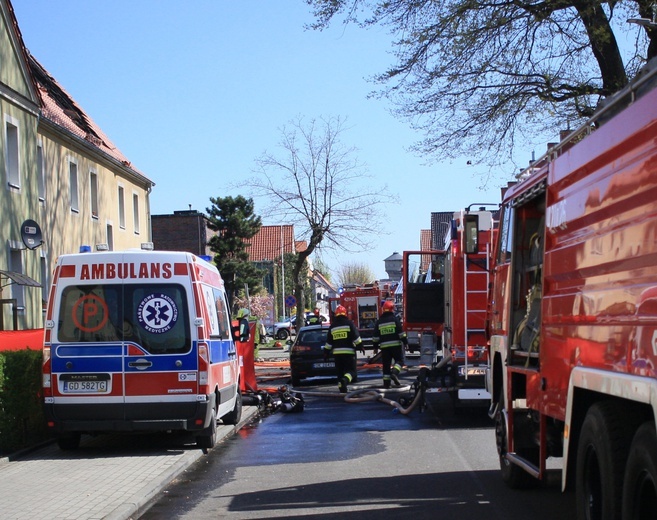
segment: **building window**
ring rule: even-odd
[[[5,136],[7,148],[6,151],[6,161],[7,181],[10,187],[20,189],[19,145],[19,131],[17,121],[9,116],[6,116]]]
[[[118,201],[119,221],[119,225],[121,229],[125,229],[126,225],[125,220],[125,210],[124,189],[121,185],[118,188]]]
[[[11,271],[21,274],[24,274],[22,255],[21,249],[13,248],[10,251],[10,258],[9,267]],[[12,297],[16,299],[18,310],[20,311],[24,310],[25,305],[24,294],[24,286],[15,283],[11,285]]]
[[[36,163],[37,170],[38,196],[39,200],[43,205],[45,202],[45,167],[44,160],[43,147],[40,142],[37,146],[37,165]]]
[[[134,233],[139,235],[140,231],[139,207],[139,199],[138,194],[134,193],[133,196],[133,215]]]
[[[78,168],[76,162],[69,158],[69,172],[70,194],[70,203],[71,211],[78,213],[79,211],[78,181]]]
[[[90,171],[90,193],[91,213],[92,219],[97,220],[99,215],[98,212],[98,184],[97,173],[93,171]]]
[[[106,228],[106,240],[108,247],[109,251],[113,251],[113,227],[111,223],[107,223]]]

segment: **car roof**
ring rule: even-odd
[[[299,330],[299,332],[310,330],[327,329],[330,325],[329,323],[325,322],[326,323],[303,326]]]

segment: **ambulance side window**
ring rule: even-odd
[[[230,339],[230,319],[228,311],[228,305],[227,305],[224,292],[218,289],[213,289],[214,300],[216,307],[218,327],[221,339]]]

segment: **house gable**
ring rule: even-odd
[[[29,71],[27,55],[11,4],[5,0],[0,0],[0,95],[24,109],[34,113],[38,113],[39,97]]]

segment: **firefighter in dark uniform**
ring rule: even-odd
[[[327,333],[327,340],[324,349],[324,354],[326,359],[331,352],[334,356],[338,377],[338,385],[340,393],[347,393],[349,384],[356,381],[357,376],[356,369],[357,365],[356,358],[356,351],[359,350],[363,353],[362,340],[358,331],[353,323],[347,316],[347,312],[345,306],[339,305],[335,311],[334,317]]]
[[[407,345],[407,337],[405,332],[403,331],[400,319],[394,313],[394,301],[386,300],[382,306],[382,314],[376,322],[373,331],[373,337],[374,355],[381,348],[383,372],[383,382],[384,388],[390,388],[392,380],[396,386],[401,386],[398,377],[404,362],[404,350]]]
[[[318,308],[315,308],[314,311],[313,315],[309,316],[307,320],[307,325],[317,325],[322,323],[322,321],[323,321]]]

